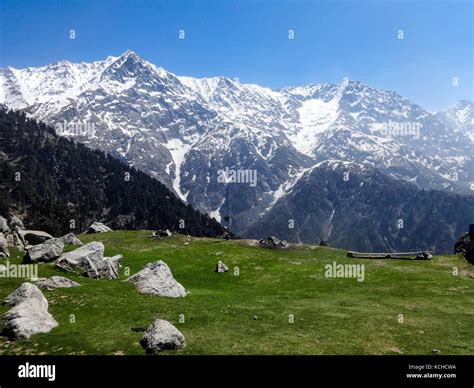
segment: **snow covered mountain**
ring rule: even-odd
[[[381,91],[359,82],[345,81],[338,85],[326,84],[292,87],[276,91],[256,85],[244,84],[222,77],[199,79],[175,75],[146,61],[129,50],[118,57],[111,57],[91,63],[73,63],[62,61],[46,66],[19,70],[9,67],[0,70],[0,102],[13,109],[21,110],[58,128],[59,133],[110,153],[163,182],[183,200],[209,213],[220,221],[226,212],[225,189],[229,188],[233,230],[243,231],[270,212],[316,164],[328,160],[339,160],[377,168],[392,178],[409,181],[424,189],[443,189],[456,192],[473,193],[469,190],[474,178],[474,139],[472,127],[472,102],[463,102],[449,111],[432,114],[394,92]]]

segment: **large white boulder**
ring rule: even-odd
[[[43,243],[38,245],[34,245],[29,248],[24,258],[24,263],[47,262],[52,261],[56,259],[62,254],[64,249],[64,245],[63,241],[59,238],[54,238],[47,240]]]
[[[128,278],[126,281],[132,282],[140,293],[147,294],[170,297],[182,297],[186,296],[186,291],[184,287],[175,280],[167,264],[160,260],[153,263],[147,263],[142,270]]]
[[[3,315],[4,327],[4,333],[12,339],[27,339],[38,333],[47,333],[59,324],[48,311],[48,302],[37,286],[30,283],[23,283],[18,289],[5,298],[5,303],[14,307],[8,311]]]
[[[103,243],[94,241],[80,247],[73,251],[62,254],[55,265],[64,270],[80,274],[87,277],[96,278],[114,279],[118,277],[120,264],[122,257],[120,254],[113,257],[104,257],[104,247]]]
[[[18,233],[21,237],[26,245],[34,245],[41,244],[48,240],[54,238],[48,233],[43,231],[33,230],[19,230]]]
[[[109,232],[113,230],[101,222],[93,222],[89,227],[87,231],[88,234],[97,233]]]

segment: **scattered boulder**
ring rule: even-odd
[[[0,232],[0,258],[3,257],[10,257],[10,254],[8,249],[8,245],[7,241],[2,232]]]
[[[58,326],[57,322],[48,311],[48,302],[38,287],[30,283],[23,283],[18,289],[5,298],[4,303],[14,307],[7,312],[3,316],[4,325],[3,334],[12,339],[28,339],[33,335],[39,333],[46,333]]]
[[[329,246],[327,241],[325,240],[321,240],[319,244],[319,246]]]
[[[183,335],[179,330],[166,320],[157,319],[149,326],[140,342],[140,344],[148,354],[161,352],[167,350],[175,350],[185,348],[185,339]]]
[[[54,238],[48,233],[43,231],[29,230],[22,230],[18,231],[18,233],[21,238],[22,238],[25,245],[36,245],[41,244],[48,240]]]
[[[0,216],[0,233],[8,233],[10,230],[7,219],[2,216]]]
[[[84,244],[77,238],[75,234],[71,232],[61,237],[61,241],[62,240],[64,244],[77,245],[79,245],[80,246]]]
[[[97,233],[109,232],[113,230],[101,222],[93,222],[89,227],[86,233],[90,234]]]
[[[64,270],[76,273],[87,277],[104,279],[117,279],[122,255],[117,255],[111,258],[103,256],[104,252],[104,247],[103,243],[94,241],[80,247],[73,251],[62,254],[55,265]]]
[[[224,273],[228,271],[228,269],[227,265],[223,263],[223,262],[219,260],[216,265],[215,272],[218,273]]]
[[[153,263],[147,263],[142,270],[128,278],[126,281],[132,282],[140,293],[147,294],[170,297],[186,297],[186,291],[184,287],[175,280],[167,264],[160,260]]]
[[[271,236],[266,239],[263,239],[259,241],[260,246],[267,248],[288,248],[289,244],[285,241],[284,240],[280,240],[273,236]]]
[[[24,258],[24,263],[47,262],[53,261],[59,257],[63,252],[64,248],[64,244],[61,238],[52,238],[39,245],[35,245],[29,248]]]
[[[149,238],[155,238],[168,237],[172,236],[172,232],[168,229],[164,230],[161,230],[153,231]]]
[[[432,259],[432,255],[428,252],[417,253],[416,258],[418,260],[430,260]]]
[[[53,276],[49,278],[41,278],[36,281],[35,284],[37,287],[46,289],[50,290],[58,288],[69,288],[76,287],[80,286],[80,284],[67,278],[59,276]]]

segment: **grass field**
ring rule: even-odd
[[[98,280],[83,278],[57,270],[52,264],[40,264],[39,277],[62,275],[79,282],[83,287],[43,291],[49,302],[51,312],[60,325],[49,333],[37,335],[28,340],[12,342],[0,337],[0,354],[145,354],[139,343],[143,333],[132,331],[134,327],[147,327],[156,318],[166,319],[176,326],[186,337],[186,349],[163,354],[307,354],[320,355],[345,354],[432,354],[434,348],[442,354],[474,354],[474,280],[465,274],[473,268],[460,256],[436,256],[430,261],[353,259],[345,258],[345,251],[319,247],[297,247],[286,250],[269,250],[254,246],[244,241],[232,241],[192,238],[190,245],[184,245],[185,236],[177,236],[155,240],[146,238],[148,231],[117,231],[96,235],[79,235],[84,243],[96,240],[104,242],[107,256],[123,254],[121,279],[115,280]],[[131,275],[148,263],[159,259],[166,261],[174,276],[190,293],[184,298],[173,299],[139,294],[132,284],[124,282],[128,266]],[[359,282],[353,278],[325,278],[325,265],[335,261],[339,264],[365,264],[365,281]],[[0,278],[0,296],[1,300],[22,283],[24,279]],[[218,259],[229,265],[230,271],[222,275],[212,272]],[[21,257],[13,250],[10,263],[21,263]],[[0,314],[6,312],[10,307],[0,305]],[[453,267],[459,268],[459,276],[453,276]]]

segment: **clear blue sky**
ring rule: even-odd
[[[118,55],[130,48],[144,58],[178,75],[239,77],[241,82],[255,83],[273,88],[312,83],[332,82],[339,83],[346,76],[383,89],[394,90],[431,110],[443,108],[460,99],[473,99],[473,1],[301,1],[295,0],[235,1],[187,1],[57,0],[16,1],[0,0],[0,67],[11,66],[18,68],[43,65],[62,59],[73,61],[90,61],[104,58],[108,55]],[[67,32],[76,29],[76,40],[70,40]],[[295,30],[295,40],[288,40],[288,29]],[[459,77],[459,87],[452,87],[452,77]],[[178,40],[179,29],[185,30],[185,40]],[[397,32],[404,29],[404,40],[397,39]]]

